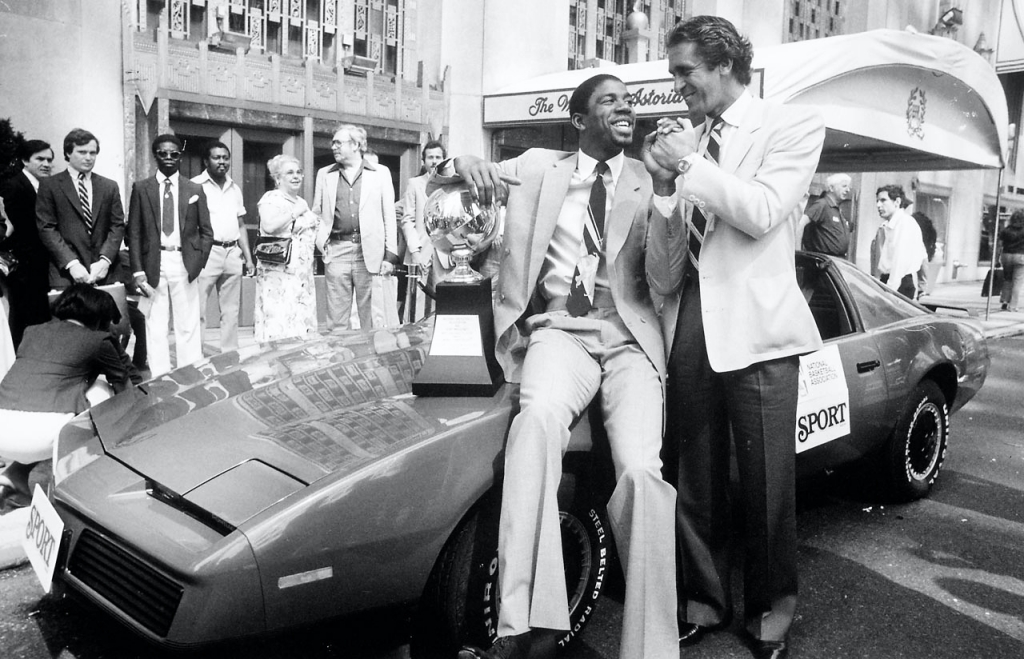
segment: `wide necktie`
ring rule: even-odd
[[[162,211],[162,230],[165,235],[170,236],[174,229],[174,200],[172,192],[171,183],[170,179],[166,179],[163,192]]]
[[[82,207],[83,217],[88,230],[91,233],[93,229],[93,222],[91,206],[88,188],[86,186],[86,173],[78,173],[78,180],[77,189],[80,202]]]
[[[692,209],[689,227],[688,252],[690,260],[694,267],[699,269],[699,258],[707,223],[707,217],[699,206],[695,204]],[[717,166],[721,144],[721,133],[724,122],[722,117],[714,118],[711,126],[708,144],[704,155],[705,159]]]
[[[586,254],[582,255],[575,268],[566,305],[567,311],[573,316],[585,315],[593,306],[593,295],[597,271],[601,258],[607,196],[603,175],[610,169],[605,161],[599,161],[595,168],[596,177],[591,189],[587,218],[584,226],[583,239],[586,249]]]

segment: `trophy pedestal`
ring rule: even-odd
[[[423,367],[412,381],[412,393],[418,396],[436,397],[445,396],[493,396],[503,382],[503,373],[494,355],[495,336],[491,300],[491,282],[489,278],[474,283],[457,283],[441,282],[436,285],[436,308],[434,332],[430,350]]]

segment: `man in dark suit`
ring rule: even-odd
[[[3,243],[2,248],[11,251],[20,264],[8,277],[10,313],[9,324],[15,349],[20,343],[25,327],[47,321],[50,317],[48,297],[49,283],[49,254],[40,239],[36,221],[35,209],[38,189],[41,180],[50,177],[54,152],[47,142],[40,140],[28,140],[19,146],[17,155],[23,165],[22,171],[4,181],[0,186],[0,193],[13,226],[13,234]]]
[[[756,658],[781,659],[788,654],[787,637],[796,605],[795,443],[799,357],[823,346],[814,321],[796,280],[794,228],[800,216],[799,205],[815,171],[826,131],[821,115],[804,105],[782,106],[753,97],[746,89],[751,77],[752,46],[727,19],[699,15],[672,28],[666,39],[669,69],[691,112],[706,119],[697,129],[667,119],[644,144],[657,195],[676,189],[686,217],[687,255],[677,283],[681,294],[669,366],[667,441],[678,442],[679,486],[678,526],[680,549],[680,644],[696,644],[707,632],[728,625],[732,613],[729,535],[730,438],[736,449],[744,525],[744,618]]]
[[[495,305],[496,356],[509,382],[520,382],[520,410],[512,422],[506,448],[499,531],[500,608],[496,641],[489,650],[465,647],[458,658],[510,659],[553,655],[553,631],[570,629],[556,494],[572,422],[598,394],[617,479],[606,509],[626,579],[620,658],[678,659],[673,519],[676,491],[661,477],[661,459],[665,350],[651,291],[668,292],[670,264],[682,259],[665,248],[679,243],[665,235],[676,222],[652,210],[652,182],[642,164],[625,156],[623,149],[631,144],[636,115],[626,85],[612,75],[598,74],[578,85],[569,102],[570,119],[579,136],[579,150],[568,152],[537,148],[495,165],[467,155],[454,159],[454,169],[485,204],[504,179],[518,183],[509,188],[497,299]]]
[[[177,362],[179,367],[202,359],[202,342],[200,316],[200,292],[197,278],[207,261],[213,242],[213,232],[203,187],[179,175],[178,169],[182,153],[182,142],[174,134],[161,134],[154,139],[151,147],[159,169],[156,175],[136,183],[132,188],[128,225],[128,242],[132,273],[141,296],[140,308],[146,316],[147,348],[152,375],[168,372],[171,367],[167,330],[171,307],[173,312]]]
[[[118,184],[93,172],[100,146],[96,137],[88,131],[76,127],[64,138],[63,152],[69,166],[64,172],[41,180],[36,201],[36,219],[40,237],[50,256],[50,287],[61,289],[74,282],[102,285],[115,282],[113,274],[124,234],[124,215]]]

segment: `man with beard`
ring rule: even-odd
[[[620,658],[678,658],[673,517],[675,490],[661,478],[661,448],[665,362],[663,338],[651,294],[670,282],[668,245],[669,219],[652,210],[652,183],[642,163],[626,158],[622,149],[631,144],[635,119],[631,96],[619,78],[601,73],[582,83],[571,96],[568,113],[580,139],[578,152],[533,149],[497,165],[469,155],[438,167],[437,175],[459,174],[482,204],[504,196],[504,182],[509,183],[500,280],[495,301],[496,354],[508,381],[520,383],[520,410],[512,422],[506,447],[498,549],[500,602],[497,638],[489,651],[466,646],[458,657],[498,659],[553,656],[554,634],[570,629],[556,494],[572,422],[599,393],[617,483],[606,508],[626,578]]]
[[[242,191],[228,174],[232,155],[226,145],[218,141],[207,146],[204,158],[205,170],[191,181],[204,187],[214,236],[209,258],[199,277],[201,328],[206,329],[206,308],[210,294],[216,287],[221,314],[219,326],[221,353],[238,349],[238,327],[242,276],[246,269],[253,273],[254,267],[243,219],[245,214]]]

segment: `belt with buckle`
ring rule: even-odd
[[[348,232],[332,231],[329,236],[329,241],[347,241],[355,243],[361,243],[360,232]]]
[[[179,246],[168,246],[162,245],[161,250],[166,251],[179,252],[183,249]]]
[[[211,244],[224,248],[231,248],[237,246],[239,240],[235,239],[237,240],[223,241],[214,240]]]

